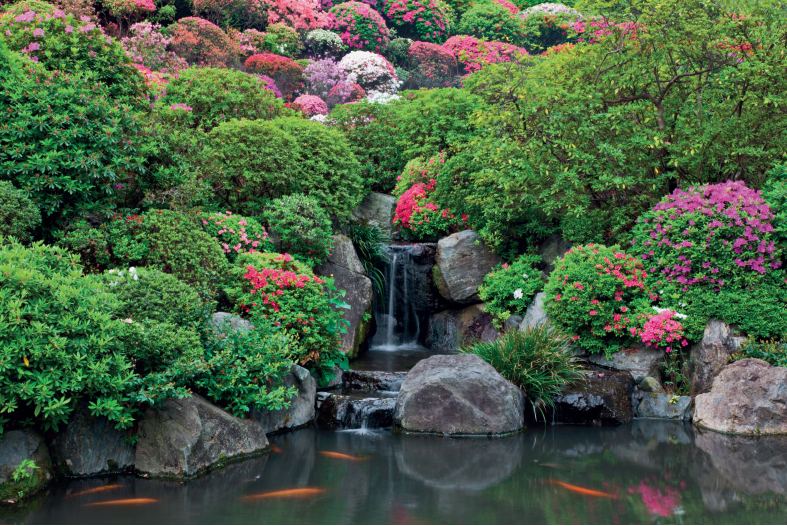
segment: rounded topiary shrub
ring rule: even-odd
[[[456,29],[456,33],[494,41],[503,42],[519,46],[526,42],[526,32],[520,19],[503,6],[495,3],[490,2],[476,4],[462,15],[459,23]]]
[[[305,115],[310,117],[314,115],[328,115],[328,107],[325,101],[319,97],[314,95],[301,95],[293,101],[293,105],[296,105]]]
[[[256,119],[271,119],[289,113],[284,104],[270,87],[269,82],[259,76],[230,69],[208,68],[198,68],[194,67],[185,70],[167,86],[166,96],[160,102],[165,107],[176,105],[184,105],[190,109],[188,121],[192,126],[209,130],[221,123],[233,119],[243,118]]]
[[[616,246],[610,247],[590,244],[585,246],[576,246],[555,262],[555,267],[545,288],[545,309],[551,321],[560,329],[572,337],[576,344],[594,353],[612,353],[639,341],[638,316],[652,314],[651,303],[656,297],[645,284],[648,276],[642,261],[624,253]]]
[[[32,231],[41,224],[41,215],[38,207],[27,198],[24,193],[17,189],[9,181],[0,181],[0,237],[15,237],[20,243],[28,243],[31,239]]]
[[[394,94],[398,91],[400,84],[394,68],[383,56],[374,53],[362,51],[354,51],[344,56],[338,66],[347,73],[348,82],[360,85],[368,94],[374,93]]]
[[[274,200],[263,216],[266,223],[279,240],[281,252],[290,254],[311,266],[319,265],[325,261],[329,255],[333,244],[331,222],[329,216],[322,208],[317,200],[301,194],[295,194]]]
[[[349,1],[330,8],[330,12],[334,17],[330,29],[338,33],[344,44],[350,48],[377,52],[382,51],[389,42],[389,31],[381,15],[363,2]]]
[[[522,255],[510,264],[503,264],[497,267],[485,277],[483,283],[479,288],[479,297],[486,303],[485,310],[501,321],[507,320],[509,316],[514,315],[524,316],[535,295],[543,290],[544,286],[540,271],[534,267],[541,261],[541,257],[537,255]]]
[[[408,48],[408,58],[413,70],[413,78],[419,86],[429,88],[450,86],[457,74],[457,60],[451,52],[439,45],[426,42],[415,42]]]
[[[171,39],[171,47],[176,54],[192,65],[204,65],[222,68],[235,65],[238,60],[236,47],[226,33],[213,23],[198,17],[187,17],[179,20],[168,28]]]
[[[348,324],[342,318],[340,312],[333,309],[335,291],[332,278],[321,278],[315,275],[308,266],[295,260],[288,254],[245,253],[239,256],[231,272],[233,287],[227,290],[230,299],[234,302],[236,311],[250,319],[256,326],[268,324],[282,329],[291,336],[297,348],[297,361],[317,374],[320,385],[325,385],[335,374],[333,368],[337,365],[347,369],[347,359],[342,348],[340,335]]]
[[[437,0],[386,0],[383,12],[396,28],[400,35],[414,40],[438,43],[444,42],[452,30],[451,23],[452,14],[447,11],[445,4]]]
[[[251,217],[246,217],[228,212],[202,212],[197,217],[197,222],[203,226],[203,230],[216,239],[229,259],[234,262],[238,254],[246,252],[271,252],[274,247],[265,228],[255,219]]]
[[[297,92],[301,90],[303,86],[303,66],[289,58],[269,53],[254,54],[246,60],[245,67],[249,72],[261,74],[272,78],[286,99],[291,100]]]
[[[323,29],[315,29],[306,34],[304,41],[306,47],[312,55],[316,57],[335,56],[341,55],[347,48],[339,35],[331,31]]]

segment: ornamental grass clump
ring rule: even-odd
[[[343,43],[350,48],[367,51],[381,52],[389,42],[389,31],[382,16],[376,11],[363,2],[349,1],[330,8],[330,13],[334,16],[330,29],[338,33]]]
[[[535,295],[543,290],[544,284],[541,278],[541,272],[534,267],[541,261],[540,255],[520,255],[512,264],[505,263],[494,268],[484,279],[483,284],[479,286],[479,296],[486,304],[485,311],[496,317],[496,321],[500,325],[512,315],[524,316]]]
[[[557,260],[545,289],[545,309],[550,319],[561,330],[570,336],[572,341],[591,352],[611,354],[640,340],[640,326],[637,315],[651,314],[651,303],[658,298],[646,285],[648,274],[642,261],[624,253],[617,246],[607,247],[600,245],[589,244],[585,246],[576,246],[569,250],[562,259]]]
[[[568,337],[552,329],[547,325],[541,325],[524,331],[514,330],[507,331],[491,342],[477,342],[461,349],[461,353],[477,355],[492,366],[505,378],[523,390],[535,407],[554,407],[554,397],[560,395],[567,386],[584,379],[584,372],[578,358],[569,351],[570,341]]]

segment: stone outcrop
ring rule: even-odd
[[[374,428],[392,427],[394,409],[396,402],[396,398],[360,398],[349,396],[325,393],[319,393],[317,403],[317,414],[316,423],[319,428],[332,429],[341,428],[345,429]]]
[[[351,240],[345,235],[338,234],[333,236],[333,246],[332,253],[326,262],[314,268],[315,273],[321,276],[334,278],[337,289],[347,291],[343,300],[351,306],[350,310],[338,309],[350,323],[347,332],[342,335],[342,344],[349,358],[356,357],[369,336],[372,327],[371,320],[373,296],[372,283],[368,277],[356,253]],[[364,315],[369,319],[364,321]]]
[[[316,380],[310,375],[308,370],[298,365],[293,365],[290,372],[284,378],[284,384],[287,388],[295,387],[299,393],[289,400],[289,407],[280,410],[260,409],[253,409],[250,414],[251,418],[260,423],[267,434],[271,434],[294,429],[307,425],[313,421],[315,416],[315,408],[314,404],[317,386]]]
[[[573,245],[572,243],[566,241],[558,234],[552,234],[539,246],[538,250],[539,254],[542,258],[542,262],[544,267],[544,274],[548,276],[554,269],[554,262],[565,254]]]
[[[519,325],[519,330],[524,331],[530,328],[534,328],[550,322],[544,309],[544,305],[545,293],[539,292],[534,298],[533,302],[529,305],[523,318]]]
[[[701,342],[692,347],[690,354],[691,368],[691,396],[707,391],[714,379],[729,361],[729,357],[737,351],[737,341],[730,326],[722,321],[711,319],[706,326]]]
[[[225,312],[216,312],[211,317],[210,323],[213,330],[219,335],[223,335],[222,331],[229,329],[233,331],[243,330],[246,331],[254,329],[254,325],[249,321],[242,318],[242,317]]]
[[[349,389],[367,391],[398,391],[407,374],[406,372],[368,371],[354,370],[345,371],[342,377],[342,385],[344,389]]]
[[[75,476],[89,476],[104,473],[128,470],[134,468],[135,448],[127,440],[127,434],[116,429],[113,423],[102,417],[92,416],[86,404],[80,402],[69,417],[68,425],[51,440],[50,447],[53,462],[59,473]]]
[[[631,399],[634,383],[630,373],[610,371],[603,372],[593,371],[588,373],[585,380],[576,383],[568,388],[559,396],[554,399],[555,407],[551,412],[552,423],[600,425],[619,425],[631,422],[633,415]]]
[[[524,425],[524,398],[522,392],[499,374],[494,368],[477,355],[436,355],[421,361],[409,372],[400,389],[394,416],[394,423],[401,431],[453,435],[479,435],[502,434],[520,431]]]
[[[486,245],[482,243],[479,235],[471,230],[465,230],[440,239],[437,246],[437,255],[436,264],[433,270],[433,277],[440,294],[446,299],[452,302],[468,304],[479,302],[478,288],[482,283],[484,278],[492,269],[496,265],[502,262],[499,256],[492,253]]]
[[[787,434],[787,368],[772,366],[766,362],[756,359],[743,359],[725,367],[715,379],[710,392],[697,395],[695,399],[696,408],[694,418],[695,424],[701,427],[725,433],[746,434]]]
[[[268,446],[265,430],[259,422],[251,419],[240,419],[213,405],[198,394],[184,399],[172,399],[164,403],[162,407],[152,407],[147,410],[139,426],[135,463],[137,470],[148,475],[170,477],[190,477],[230,459],[247,456],[266,450]]]
[[[485,311],[485,303],[471,305],[461,310],[446,310],[433,315],[430,319],[426,342],[427,346],[437,351],[450,351],[458,349],[467,343],[478,340],[485,341],[495,340],[499,333],[494,325],[492,316]]]
[[[641,382],[646,377],[660,378],[660,372],[664,359],[665,353],[663,350],[647,347],[643,345],[635,347],[623,349],[614,353],[608,358],[603,354],[591,354],[588,359],[591,363],[604,367],[616,370],[629,372],[637,383]]]
[[[43,438],[29,427],[19,430],[6,431],[3,435],[0,444],[0,501],[17,500],[20,492],[26,497],[46,486],[53,478],[52,467],[49,452]],[[24,460],[32,460],[39,469],[27,469],[28,476],[14,482],[12,475]]]
[[[389,235],[393,236],[398,230],[393,224],[397,200],[394,196],[375,192],[371,192],[364,198],[356,209],[351,213],[354,219],[381,227]]]
[[[688,396],[675,396],[663,393],[657,393],[640,391],[635,393],[633,400],[635,406],[634,411],[635,416],[639,418],[649,418],[679,420],[691,420],[693,411],[693,399]]]

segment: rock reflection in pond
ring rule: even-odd
[[[481,490],[498,483],[506,478],[518,468],[523,450],[523,438],[517,435],[505,437],[488,438],[455,438],[411,435],[403,437],[396,453],[397,465],[402,473],[431,487],[441,489],[473,491]]]

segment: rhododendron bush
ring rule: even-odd
[[[517,61],[528,55],[527,50],[502,42],[491,42],[481,41],[473,37],[465,35],[459,35],[449,38],[442,47],[455,56],[466,72],[471,73],[479,70],[489,64]]]
[[[362,51],[354,51],[343,57],[338,66],[347,73],[347,81],[360,85],[367,93],[376,92],[395,94],[400,85],[393,66],[382,56],[374,53]]]
[[[436,44],[425,42],[415,42],[408,48],[408,57],[413,69],[413,76],[420,87],[443,87],[450,86],[457,72],[457,60],[451,52]]]
[[[569,43],[576,39],[575,25],[582,20],[582,15],[577,11],[562,4],[544,3],[532,7],[522,12],[520,16],[527,36],[523,44],[531,52],[541,52],[552,46]]]
[[[160,26],[149,22],[141,22],[131,26],[129,31],[130,36],[122,39],[122,46],[127,56],[135,63],[156,72],[167,73],[173,73],[181,69],[188,67],[187,63],[173,52],[166,50],[172,40],[164,36],[160,31]]]
[[[119,19],[135,19],[155,11],[156,7],[153,0],[106,0],[104,4],[111,15]]]
[[[329,108],[347,101],[351,96],[354,89],[353,85],[349,82],[347,73],[339,67],[338,63],[333,58],[324,58],[324,59],[313,61],[304,69],[304,77],[306,84],[306,91],[310,94],[316,95],[326,102]]]
[[[320,97],[313,95],[301,95],[293,101],[293,104],[297,105],[304,114],[308,116],[312,116],[317,114],[328,115],[328,107],[325,101],[323,101]]]
[[[479,296],[485,303],[485,311],[496,317],[497,324],[500,325],[512,315],[524,316],[536,294],[543,290],[544,284],[541,278],[541,272],[535,267],[542,261],[539,255],[522,255],[509,264],[505,263],[494,268],[484,279],[483,284],[479,286]]]
[[[385,48],[389,40],[389,31],[381,15],[364,3],[355,1],[349,1],[331,8],[330,12],[334,17],[329,28],[338,33],[345,45],[352,49],[380,52]]]
[[[225,28],[232,27],[245,28],[262,26],[266,19],[266,6],[258,0],[193,0],[192,4],[194,13],[219,26]]]
[[[188,17],[179,20],[170,27],[169,33],[172,37],[171,44],[173,50],[190,64],[195,65],[208,65],[216,67],[230,67],[238,61],[238,51],[235,45],[227,35],[219,27],[205,19],[194,17]]]
[[[326,28],[330,22],[330,18],[329,14],[320,10],[320,4],[319,0],[260,0],[260,3],[267,6],[268,23],[274,24],[280,22],[282,22],[298,30],[304,30]]]
[[[315,275],[307,265],[295,261],[289,254],[244,253],[239,256],[231,273],[234,286],[228,290],[228,295],[235,305],[237,312],[247,317],[256,325],[268,325],[279,327],[292,337],[298,350],[297,361],[317,374],[322,386],[333,377],[335,365],[347,369],[347,359],[341,346],[341,333],[346,331],[347,322],[343,320],[340,312],[331,307],[338,302],[332,278],[321,278]]]
[[[449,14],[444,5],[436,0],[385,0],[384,15],[394,24],[401,35],[416,40],[438,43],[444,42],[451,31],[451,23]]]
[[[519,46],[524,43],[527,35],[523,25],[518,16],[513,14],[505,7],[496,3],[475,3],[472,8],[463,14],[456,29],[456,33],[482,38],[492,41],[500,41]]]
[[[246,60],[245,66],[248,71],[264,75],[273,79],[279,89],[285,98],[291,99],[303,88],[303,67],[289,58],[269,53],[254,54]]]
[[[640,332],[640,338],[645,345],[650,347],[663,348],[668,352],[676,351],[688,345],[688,341],[684,337],[684,329],[678,318],[685,318],[686,316],[667,309],[662,309],[656,314],[640,314],[639,316],[646,319]]]
[[[331,31],[323,29],[316,29],[309,32],[304,39],[304,43],[311,52],[316,57],[331,55],[335,56],[340,54],[345,51],[347,47],[340,36]]]
[[[594,353],[604,353],[608,356],[617,351],[641,340],[639,335],[641,328],[637,315],[652,313],[650,304],[658,298],[646,285],[648,275],[643,262],[623,252],[617,247],[590,244],[575,246],[556,262],[545,289],[545,310],[554,324],[572,337],[576,344]]]

